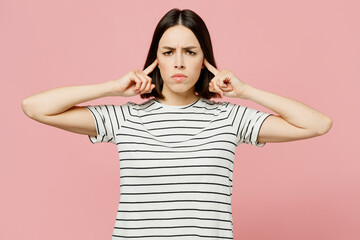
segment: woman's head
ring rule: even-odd
[[[203,64],[204,58],[216,68],[216,64],[214,58],[210,36],[206,26],[202,19],[194,12],[188,9],[183,10],[173,9],[166,13],[159,22],[154,32],[153,37],[145,64],[144,69],[152,63],[158,57],[158,65],[149,75],[153,80],[155,87],[151,93],[141,94],[141,98],[148,98],[152,96],[157,98],[164,99],[163,91],[170,91],[179,93],[192,92],[196,92],[198,96],[208,99],[221,96],[219,94],[209,91],[209,82],[214,76]],[[178,82],[171,76],[178,73],[188,76],[182,82]],[[185,47],[193,47],[187,49]]]

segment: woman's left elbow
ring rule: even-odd
[[[326,117],[322,125],[322,128],[318,130],[318,134],[320,135],[324,135],[325,134],[331,129],[333,122],[331,118],[327,117],[327,119]]]

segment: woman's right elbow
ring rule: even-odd
[[[30,102],[28,98],[26,98],[22,100],[22,106],[21,104],[23,112],[29,117],[33,119],[34,119],[35,115],[33,111],[32,110]]]

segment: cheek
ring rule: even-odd
[[[158,67],[160,70],[160,71],[164,72],[164,73],[168,71],[168,67],[165,62],[160,62],[159,60]]]
[[[192,70],[195,72],[200,72],[201,70],[202,65],[202,61],[194,61],[192,64]]]
[[[159,54],[157,58],[158,60],[158,67],[161,69],[165,69],[166,67],[166,62],[167,62],[164,58],[164,57],[160,55],[159,57]]]
[[[157,59],[159,60],[157,67],[159,68],[160,74],[163,80],[163,81],[167,81],[167,77],[170,73],[169,72],[169,67],[167,63],[165,62],[167,61],[161,61],[161,59]]]
[[[167,75],[171,73],[172,71],[172,66],[170,62],[168,61],[162,61],[162,62],[159,60],[158,66],[161,72],[165,75]]]
[[[202,56],[199,56],[193,59],[192,58],[192,63],[191,65],[195,67],[193,68],[196,68],[201,67],[203,63],[203,59]]]

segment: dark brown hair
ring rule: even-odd
[[[208,30],[203,20],[194,11],[187,9],[182,10],[175,8],[166,13],[160,20],[155,29],[145,64],[143,70],[153,63],[157,57],[158,44],[164,32],[169,28],[178,25],[184,26],[190,29],[194,34],[199,42],[204,55],[208,62],[216,68],[215,58],[214,60],[212,45]],[[209,91],[209,83],[214,76],[206,67],[203,67],[198,80],[195,84],[195,91],[197,95],[205,99],[216,98],[221,98],[221,95],[217,93]],[[161,92],[163,86],[163,82],[158,65],[152,72],[148,74],[155,86],[151,93],[140,94],[141,99],[153,97],[163,99],[165,99]]]

